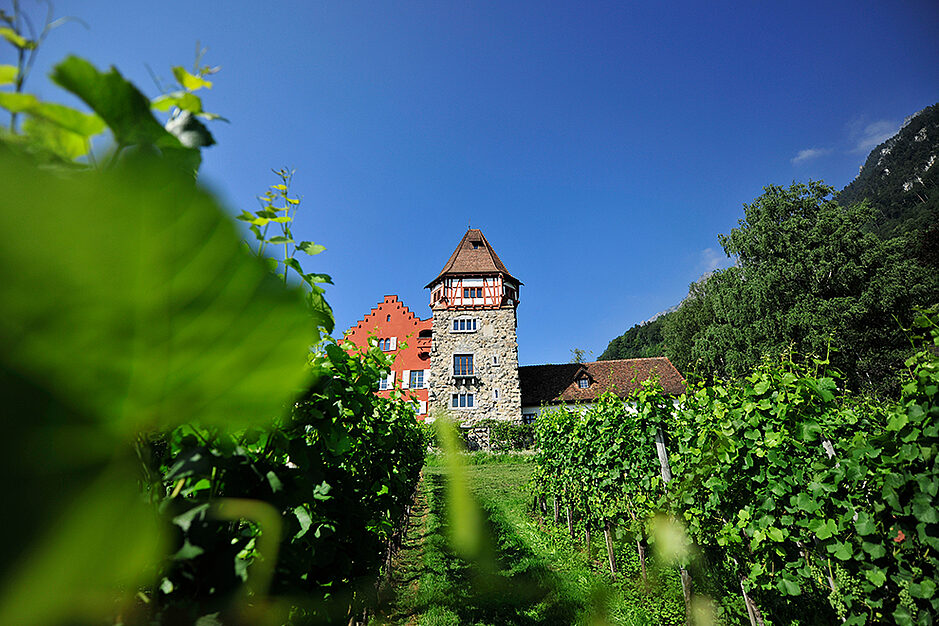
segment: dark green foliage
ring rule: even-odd
[[[657,357],[665,355],[664,340],[662,329],[666,318],[672,313],[667,313],[654,320],[640,325],[635,325],[622,335],[611,340],[605,351],[599,356],[598,360],[606,360]]]
[[[741,377],[758,363],[763,355],[792,350],[799,354],[825,356],[833,348],[832,363],[845,373],[848,386],[887,394],[896,392],[896,371],[910,351],[902,327],[911,323],[913,307],[939,299],[939,276],[906,256],[902,240],[884,240],[869,231],[875,212],[864,204],[844,209],[831,199],[832,189],[816,181],[786,188],[771,186],[745,210],[740,226],[719,240],[727,253],[738,258],[738,264],[693,285],[684,304],[666,320],[663,330],[669,357],[680,370],[708,376]]]
[[[256,523],[235,524],[211,515],[218,506],[234,498],[267,503],[282,522],[280,547],[270,582],[272,595],[292,597],[294,621],[341,622],[352,604],[358,607],[374,599],[369,592],[382,565],[388,543],[400,525],[423,463],[425,446],[410,406],[399,399],[378,398],[372,390],[389,363],[377,348],[362,355],[328,342],[313,362],[314,384],[295,406],[292,415],[271,428],[227,434],[186,425],[170,434],[168,452],[161,463],[162,491],[170,495],[161,506],[176,525],[175,549],[179,549],[166,569],[150,610],[165,623],[189,620],[217,610],[243,612],[245,608],[232,601],[244,582],[251,583],[257,576],[251,564],[271,558],[258,549],[262,535]]]

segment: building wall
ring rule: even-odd
[[[422,419],[427,415],[428,386],[430,379],[430,354],[432,341],[431,337],[421,337],[421,330],[427,335],[432,328],[432,319],[422,320],[412,312],[394,295],[387,295],[382,302],[375,307],[360,321],[345,333],[345,338],[361,348],[367,346],[370,338],[378,340],[388,340],[388,348],[385,352],[394,355],[394,363],[385,384],[387,390],[377,390],[378,395],[388,397],[392,388],[405,389],[418,405],[418,418]],[[410,381],[412,371],[423,371],[423,387],[411,388]]]
[[[449,412],[456,419],[468,425],[487,418],[514,421],[521,421],[521,398],[518,374],[518,348],[516,334],[516,312],[513,305],[500,308],[460,309],[435,307],[433,317],[433,343],[430,362],[431,374],[430,381],[429,405],[432,416]],[[473,355],[473,377],[458,377],[454,376],[454,355]],[[475,331],[453,331],[453,321],[462,319],[476,319]],[[452,407],[454,394],[460,395],[473,394],[473,407]],[[498,400],[494,395],[498,389]]]

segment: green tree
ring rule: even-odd
[[[902,329],[911,323],[913,306],[932,303],[939,295],[939,284],[935,275],[904,255],[902,239],[884,240],[869,231],[877,214],[865,203],[844,209],[832,199],[833,188],[817,181],[787,187],[769,186],[752,204],[744,205],[745,216],[730,234],[718,237],[727,254],[737,257],[737,265],[692,286],[687,300],[665,323],[664,332],[667,354],[679,368],[709,376],[740,377],[756,365],[763,354],[778,353],[790,348],[801,355],[825,355],[833,347],[832,363],[846,373],[849,386],[887,392],[894,390],[897,371],[910,349]]]

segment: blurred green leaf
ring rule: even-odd
[[[212,83],[200,77],[192,75],[181,66],[174,66],[172,70],[175,78],[185,89],[194,91],[203,88],[211,89]]]
[[[55,124],[51,123],[43,118],[29,117],[23,122],[22,131],[36,143],[64,159],[70,161],[89,153],[89,142],[87,138]]]
[[[0,365],[22,373],[124,437],[148,428],[165,428],[194,419],[233,428],[266,422],[281,411],[305,379],[305,361],[313,329],[299,290],[288,290],[242,249],[234,226],[209,195],[196,189],[189,180],[156,162],[64,180],[7,157],[0,160],[0,179],[5,187],[0,202],[0,229],[17,234],[0,247],[0,333]],[[30,212],[22,211],[22,199],[29,198]],[[14,419],[32,419],[27,413]]]
[[[12,84],[15,82],[18,71],[16,66],[10,65],[0,65],[0,85]]]
[[[202,103],[200,98],[192,93],[182,91],[172,92],[172,93],[159,96],[151,101],[151,108],[165,112],[174,107],[194,113],[202,113]]]
[[[36,42],[23,37],[10,27],[0,27],[0,35],[10,43],[16,47],[22,49],[34,49],[36,46]]]
[[[134,481],[126,478],[134,469],[125,466],[102,477],[58,513],[55,525],[6,575],[0,593],[0,623],[24,626],[75,622],[81,618],[96,621],[105,620],[114,614],[122,590],[128,596],[153,573],[151,567],[163,551],[163,539],[154,513],[141,501]]]
[[[40,117],[78,135],[85,137],[90,137],[103,132],[106,126],[103,120],[98,115],[82,113],[70,107],[55,103],[40,102],[28,112],[32,115]]]
[[[39,102],[35,96],[31,94],[8,92],[0,92],[0,106],[13,113],[17,113],[26,112],[37,106]]]
[[[55,67],[50,77],[57,84],[80,98],[108,125],[119,145],[153,145],[162,148],[182,150],[182,144],[157,121],[151,113],[149,100],[129,82],[113,67],[108,73],[100,73],[89,61],[71,55]]]

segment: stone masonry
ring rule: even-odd
[[[521,422],[521,397],[518,372],[518,348],[516,334],[516,309],[510,305],[500,308],[482,309],[434,309],[433,314],[433,345],[431,353],[431,370],[428,405],[431,416],[447,414],[467,426],[484,419],[494,419]],[[454,355],[473,355],[474,377],[457,379],[453,376]],[[452,408],[452,394],[474,393],[474,408]],[[453,331],[453,319],[473,318],[477,319],[475,332]]]

